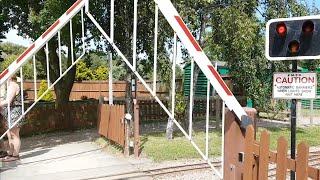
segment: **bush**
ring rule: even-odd
[[[48,89],[47,82],[44,80],[42,80],[40,84],[40,87],[38,93],[38,98]],[[54,96],[52,91],[50,90],[51,91],[47,92],[41,100],[46,101],[54,101]]]

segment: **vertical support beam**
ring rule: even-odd
[[[83,50],[83,54],[85,54],[86,49],[85,38],[85,34],[84,19],[84,11],[83,13],[84,9],[83,11],[84,8],[82,8],[81,11],[81,16],[82,30],[82,41],[83,45],[82,46]]]
[[[112,105],[113,103],[113,56],[111,51],[109,54],[109,86],[109,104]],[[114,39],[114,0],[111,0],[111,4],[110,25],[110,38],[113,43]]]
[[[63,72],[62,71],[62,59],[61,55],[62,51],[61,44],[61,33],[62,32],[58,31],[58,44],[59,58],[59,66],[60,76],[61,76]]]
[[[21,101],[22,110],[22,114],[24,114],[24,93],[23,80],[24,76],[23,78],[23,69],[21,66],[20,71],[20,87]]]
[[[153,70],[154,68],[153,75],[153,92],[156,96],[157,76],[157,61],[158,51],[157,53],[158,47],[158,20],[159,16],[158,13],[159,9],[157,4],[156,3],[155,10],[155,20],[154,37],[154,62],[153,66],[154,64]]]
[[[10,113],[11,115],[10,111],[11,109],[10,104],[12,103],[8,102],[7,106],[8,112],[7,113],[8,119],[7,117],[8,125],[8,129],[11,129],[11,117]],[[8,78],[7,82],[7,86],[6,91],[8,92],[10,80]],[[6,101],[7,99],[7,95],[6,96]],[[5,93],[7,94],[9,93]]]
[[[88,13],[89,11],[89,0],[86,0],[85,5],[85,12]]]
[[[73,47],[74,49],[73,44],[73,30],[72,23],[72,19],[70,19],[70,44],[71,48],[70,46],[71,50],[71,55],[72,65],[74,62],[74,56]]]
[[[292,99],[291,102],[291,159],[295,159],[296,149],[296,127],[297,115],[296,111],[297,103],[297,99]],[[292,63],[292,72],[297,72],[297,60],[293,60]],[[295,171],[290,171],[290,178],[291,180],[295,180],[296,179],[296,175]]]
[[[174,118],[175,110],[175,99],[176,91],[175,93],[176,89],[176,66],[177,50],[177,36],[175,32],[174,34],[174,41],[173,54],[172,69],[173,73],[172,78],[172,93],[171,112],[173,115]]]
[[[133,66],[135,72],[136,70],[136,61],[137,45],[137,12],[138,0],[134,0],[134,15],[133,30]]]
[[[125,123],[125,140],[124,151],[124,155],[127,157],[129,157],[130,153],[129,150],[130,152],[130,137],[129,139],[130,135],[130,122],[132,117],[131,116],[129,120],[128,118],[128,114],[126,114]]]
[[[222,103],[222,115],[221,113],[222,119],[222,144],[221,142],[222,148],[221,146],[222,154],[221,152],[222,157],[224,157],[225,147],[225,114],[226,110],[225,112],[226,108],[225,107],[226,105],[224,100]],[[222,167],[221,169],[222,179],[225,179],[223,178],[224,174],[223,171],[225,168],[224,158],[222,158],[221,161],[221,167]]]
[[[313,125],[314,111],[314,101],[312,98],[310,101],[310,124]]]
[[[49,52],[48,41],[46,44],[45,54],[46,52],[46,66],[47,70],[46,68],[47,72],[47,86],[50,87],[50,74],[49,69],[50,71],[49,66]]]
[[[38,100],[37,99],[37,79],[36,66],[36,62],[35,55],[33,55],[33,69],[34,73],[33,71],[34,81],[34,101]]]
[[[193,110],[193,90],[194,82],[193,84],[194,70],[194,61],[192,58],[191,63],[191,68],[190,83],[190,97],[189,104],[190,102],[189,107],[190,107],[189,112],[189,138],[192,139],[192,129],[193,125],[192,127],[193,117],[192,118]]]
[[[139,119],[139,105],[137,100],[135,98],[134,103],[134,154],[136,158],[139,157],[140,151],[140,136],[139,121],[140,117]]]
[[[207,95],[206,110],[206,157],[208,161],[209,155],[209,124],[210,108],[210,81],[207,81]]]

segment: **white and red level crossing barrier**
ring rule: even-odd
[[[233,94],[227,86],[202,49],[181,18],[175,8],[172,4],[170,0],[155,0],[159,7],[159,8],[173,29],[177,34],[181,41],[188,50],[188,51],[201,70],[210,81],[210,82],[230,110],[234,111],[234,112],[241,121],[242,116],[247,116],[247,115]]]
[[[28,60],[32,58],[32,56],[42,48],[57,32],[69,22],[71,18],[77,14],[80,10],[82,8],[83,8],[88,1],[86,0],[78,0],[53,24],[31,45],[18,57],[16,61],[15,61],[5,70],[0,74],[0,85],[2,85],[5,81],[19,70]]]

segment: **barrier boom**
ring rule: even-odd
[[[27,61],[31,59],[33,55],[41,49],[57,32],[69,22],[71,18],[77,14],[88,2],[88,0],[78,0],[56,21],[31,45],[13,62],[12,62],[8,68],[3,71],[0,75],[0,85],[7,81],[8,78],[10,77],[20,69]]]
[[[194,60],[205,75],[208,79],[219,95],[226,104],[229,109],[233,111],[240,120],[244,117],[243,116],[247,117],[246,113],[239,103],[222,78],[210,61],[186,25],[173,5],[170,0],[155,0],[160,10],[167,20],[172,28],[177,34],[181,41],[188,50],[190,54],[194,59]]]

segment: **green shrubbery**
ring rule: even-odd
[[[48,89],[47,82],[48,81],[42,80],[40,84],[40,87],[38,93],[38,98]],[[54,101],[54,96],[52,91],[51,90],[45,94],[44,97],[41,98],[41,100],[46,101]]]

